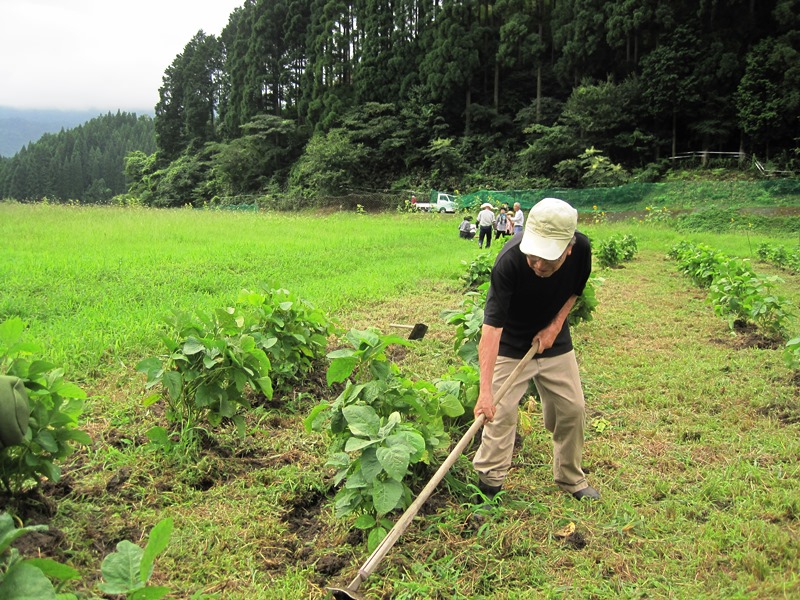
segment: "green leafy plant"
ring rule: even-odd
[[[582,322],[587,322],[593,320],[593,314],[599,303],[596,294],[596,288],[603,283],[606,279],[592,275],[587,282],[583,292],[577,299],[575,304],[570,312],[568,317],[570,326],[574,326]]]
[[[592,205],[592,210],[590,218],[592,223],[596,225],[606,223],[607,221],[607,213],[596,205]]]
[[[445,417],[459,417],[465,411],[454,394],[452,384],[444,383],[439,387],[424,381],[414,382],[402,376],[398,367],[386,357],[386,348],[392,344],[408,345],[408,341],[393,335],[384,336],[372,330],[350,330],[345,337],[351,346],[328,353],[331,363],[326,375],[329,385],[345,382],[345,390],[331,403],[324,402],[315,407],[305,421],[307,430],[325,431],[331,439],[328,465],[337,469],[333,485],[345,484],[337,492],[334,502],[335,515],[342,517],[351,514],[359,515],[355,526],[369,531],[368,544],[373,550],[387,533],[387,523],[383,516],[393,510],[407,507],[412,500],[411,488],[422,480],[436,450],[449,446],[450,438],[445,425]]]
[[[42,351],[38,345],[21,341],[25,325],[19,318],[13,318],[0,324],[0,374],[19,378],[25,386],[29,401],[30,413],[27,431],[21,443],[0,449],[0,482],[5,489],[12,493],[20,491],[26,484],[38,484],[42,475],[54,482],[60,480],[61,472],[57,463],[72,453],[76,444],[89,445],[92,441],[87,433],[77,428],[86,394],[79,386],[65,380],[63,370],[48,362],[33,357]]]
[[[491,253],[481,253],[471,262],[461,261],[467,268],[465,273],[461,275],[460,279],[464,284],[467,289],[477,289],[483,284],[489,282],[492,269],[494,263],[495,255]]]
[[[720,269],[720,265],[728,259],[723,253],[704,244],[694,244],[684,240],[674,245],[668,253],[669,257],[677,261],[682,274],[689,276],[696,285],[706,288],[710,285],[714,277]]]
[[[336,329],[324,312],[285,289],[265,287],[252,291],[242,290],[236,304],[247,317],[247,332],[254,337],[257,346],[266,352],[271,364],[270,376],[276,391],[287,391],[314,369],[315,362],[324,358],[329,336],[335,333]]]
[[[614,235],[607,239],[599,242],[594,251],[600,265],[605,268],[611,268],[618,267],[622,262],[631,261],[638,251],[638,245],[636,239],[628,234],[623,235]]]
[[[669,255],[677,260],[682,272],[691,277],[696,284],[709,289],[709,300],[714,308],[716,314],[727,318],[731,330],[738,321],[750,323],[772,335],[781,337],[785,335],[792,312],[790,302],[774,293],[775,284],[781,281],[778,277],[760,277],[751,268],[749,262],[736,258],[732,258],[708,246],[682,241],[671,248]]]
[[[796,370],[800,370],[800,336],[788,341],[784,350],[784,359],[788,368]]]
[[[80,579],[79,573],[71,567],[47,558],[24,559],[11,544],[27,533],[49,530],[45,524],[17,528],[12,517],[6,513],[0,513],[0,599],[9,600],[77,600],[78,596],[62,591],[67,582]],[[148,581],[152,575],[155,557],[167,547],[173,527],[172,519],[167,518],[155,525],[150,533],[147,544],[144,549],[129,541],[123,540],[117,544],[116,551],[108,555],[101,564],[101,573],[104,580],[97,586],[105,594],[123,596],[129,600],[157,600],[169,593],[169,589],[162,586],[147,586]],[[58,580],[58,584],[54,586],[50,579]]]
[[[782,269],[795,273],[800,272],[800,247],[793,249],[787,249],[785,246],[763,243],[758,246],[757,255],[761,260],[775,265]]]
[[[169,589],[163,586],[147,586],[153,571],[155,558],[167,547],[173,528],[173,519],[167,518],[156,524],[150,532],[147,544],[144,549],[126,539],[116,545],[116,551],[108,555],[101,564],[101,572],[105,581],[100,583],[98,587],[104,594],[123,595],[129,600],[157,600],[169,593]]]
[[[665,223],[670,221],[673,217],[672,212],[665,206],[659,209],[651,206],[646,206],[644,218],[641,220],[645,223],[653,224],[658,223]]]
[[[160,337],[168,350],[167,355],[145,358],[135,368],[147,375],[146,389],[160,385],[164,392],[151,394],[143,401],[147,407],[164,398],[168,404],[167,421],[176,426],[180,443],[173,447],[171,434],[163,427],[155,427],[147,433],[152,441],[171,450],[181,447],[189,456],[195,451],[205,422],[217,427],[225,419],[231,419],[243,437],[245,424],[239,409],[250,405],[244,393],[247,386],[271,398],[273,391],[269,373],[271,364],[264,350],[257,345],[256,339],[248,330],[246,315],[234,308],[218,309],[209,315],[192,315],[177,310],[166,320],[167,332]]]
[[[484,307],[489,286],[488,281],[479,286],[477,291],[467,292],[461,304],[461,308],[456,310],[445,310],[440,314],[447,324],[456,325],[456,331],[454,345],[454,351],[465,363],[478,367],[478,345],[480,338],[484,315]]]
[[[742,274],[735,268],[732,272],[721,272],[713,281],[709,288],[709,297],[716,314],[728,318],[730,328],[733,330],[736,320],[752,323],[769,334],[784,337],[791,314],[791,303],[774,292],[775,283],[780,279],[774,276],[763,278],[750,274]]]

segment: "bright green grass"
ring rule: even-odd
[[[42,343],[53,362],[68,365],[71,377],[98,376],[112,364],[128,363],[155,348],[158,322],[172,310],[208,311],[232,304],[241,290],[265,284],[286,288],[337,318],[340,313],[407,293],[426,281],[456,280],[462,267],[460,261],[474,255],[477,247],[457,237],[458,218],[452,215],[397,215],[377,216],[336,213],[332,215],[283,215],[183,210],[139,210],[0,203],[0,321],[17,315],[29,324],[29,340]]]
[[[369,555],[364,544],[348,538],[348,522],[335,520],[322,496],[331,497],[324,439],[303,431],[301,421],[314,402],[300,396],[248,413],[248,436],[240,441],[228,431],[218,432],[222,452],[206,454],[199,463],[174,467],[145,444],[144,432],[164,417],[140,406],[143,382],[130,366],[154,347],[158,314],[171,308],[208,309],[228,303],[241,288],[272,280],[333,313],[344,327],[423,321],[432,325],[428,336],[394,355],[402,371],[433,379],[452,366],[453,331],[438,318],[440,310],[459,307],[464,295],[456,280],[478,248],[457,238],[457,218],[423,215],[296,217],[179,211],[134,211],[0,205],[0,274],[8,283],[0,303],[2,318],[18,313],[31,324],[28,332],[71,372],[87,377],[86,427],[96,442],[76,455],[64,469],[69,491],[59,496],[51,525],[65,535],[58,558],[77,567],[84,576],[82,591],[91,590],[103,556],[121,539],[139,540],[161,517],[176,519],[172,542],[156,562],[153,583],[167,585],[181,599],[202,591],[221,599],[323,598],[325,585],[346,586]],[[595,241],[617,233],[632,233],[639,241],[639,254],[622,268],[596,271],[603,279],[595,319],[573,331],[587,400],[587,440],[584,461],[603,501],[579,504],[552,484],[551,445],[535,403],[522,402],[529,422],[500,503],[479,510],[441,488],[361,589],[370,598],[500,598],[788,598],[800,596],[800,426],[784,417],[799,414],[796,376],[784,367],[779,350],[743,347],[665,253],[683,234],[631,222],[581,226]],[[758,242],[743,235],[692,234],[689,238],[746,258]],[[451,474],[474,482],[467,458],[460,459]],[[786,278],[779,291],[797,300],[798,278]],[[598,418],[611,425],[601,433],[591,425]],[[15,242],[7,234],[21,229],[28,235]],[[576,534],[567,539],[560,535],[571,522]],[[343,568],[325,571],[333,556]],[[784,238],[762,236],[765,242],[788,243]],[[69,311],[48,301],[71,302]],[[754,262],[756,272],[768,272],[767,266]]]

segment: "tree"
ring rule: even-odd
[[[679,117],[685,114],[688,118],[691,111],[700,101],[700,86],[695,68],[702,51],[702,45],[695,32],[681,25],[667,41],[644,57],[641,63],[642,71],[640,80],[642,85],[644,99],[652,115],[657,119],[669,119],[671,126],[671,155],[677,154],[678,124]]]
[[[158,147],[164,159],[173,160],[190,147],[196,149],[216,138],[215,121],[220,93],[220,72],[223,63],[221,47],[214,36],[205,34],[200,30],[166,70],[155,109],[155,127]]]
[[[775,140],[791,140],[800,136],[800,54],[790,43],[790,38],[787,36],[779,38],[767,38],[758,43],[747,56],[745,72],[740,82],[736,95],[736,105],[740,124],[745,134],[764,147],[765,157],[769,159],[770,141]]]

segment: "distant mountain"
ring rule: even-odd
[[[0,156],[11,157],[30,142],[36,142],[44,133],[56,133],[62,129],[70,129],[108,112],[101,112],[97,110],[77,111],[44,110],[36,109],[20,109],[5,107],[0,107]],[[153,114],[152,110],[135,111],[139,115]]]

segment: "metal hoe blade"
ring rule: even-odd
[[[421,323],[417,323],[414,325],[394,324],[390,324],[391,327],[395,327],[399,328],[410,329],[411,331],[408,337],[409,340],[419,340],[423,339],[428,329],[428,325]]]

